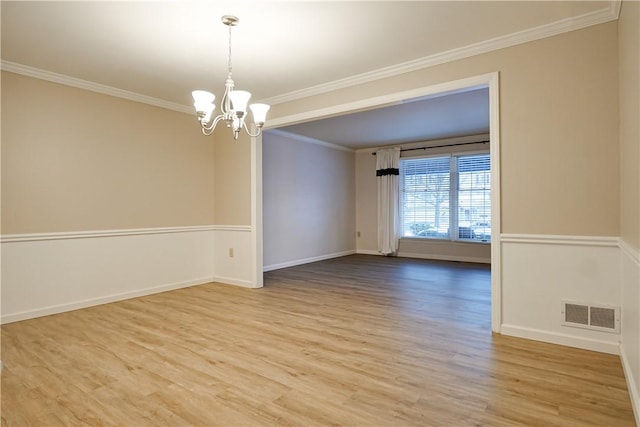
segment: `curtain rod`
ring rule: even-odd
[[[459,143],[447,144],[443,145],[429,146],[424,147],[412,148],[401,149],[400,151],[404,151],[425,150],[435,148],[449,147],[458,146],[481,144],[490,143],[489,139],[484,141],[471,142]],[[373,152],[372,155],[376,156],[376,152]]]

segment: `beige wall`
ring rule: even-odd
[[[282,117],[316,109],[403,91],[496,71],[500,71],[500,91],[502,232],[509,233],[603,236],[617,236],[619,232],[619,215],[618,88],[617,57],[617,22],[612,22],[516,46],[313,97],[274,106],[272,117]]]
[[[59,232],[199,225],[212,224],[214,220],[214,194],[213,141],[202,137],[193,116],[2,71],[2,233],[7,234]]]
[[[250,224],[250,146],[248,141],[228,142],[224,127],[213,138],[200,136],[191,116],[3,72],[2,117],[3,157],[3,233],[43,232],[206,224]],[[502,170],[502,232],[525,233],[583,235],[619,235],[618,79],[617,62],[617,24],[613,22],[573,32],[301,100],[273,106],[272,118],[496,71],[500,71]]]
[[[620,236],[629,245],[636,249],[640,249],[640,130],[639,126],[640,118],[640,67],[639,42],[640,36],[639,3],[625,0],[622,4],[619,26],[619,49],[620,61],[619,65],[620,87],[620,192]]]
[[[356,180],[356,230],[361,235],[356,238],[356,246],[359,251],[377,251],[378,246],[377,241],[377,183],[375,174],[376,166],[376,157],[372,155],[369,151],[362,150],[357,152],[355,158]]]
[[[251,225],[251,139],[243,130],[237,141],[233,139],[233,133],[226,127],[225,123],[220,123],[214,132],[215,144],[215,225]]]
[[[301,260],[328,256],[355,250],[355,186],[354,153],[289,138],[267,132],[263,139],[263,159],[264,263],[265,267],[290,263]]]

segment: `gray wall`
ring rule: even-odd
[[[263,210],[264,232],[264,265],[266,270],[342,255],[355,251],[355,166],[354,153],[322,145],[304,142],[273,132],[266,131],[263,137]]]

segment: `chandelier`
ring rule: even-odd
[[[204,135],[211,135],[220,121],[226,122],[226,126],[232,129],[235,141],[243,127],[250,136],[255,137],[259,135],[264,124],[270,106],[266,104],[253,104],[249,105],[253,118],[253,123],[257,131],[252,133],[246,123],[247,105],[251,96],[250,92],[241,90],[235,90],[232,75],[231,48],[231,28],[237,25],[239,20],[236,16],[224,15],[221,19],[223,24],[229,28],[228,45],[228,75],[225,84],[225,91],[221,101],[221,113],[214,118],[211,117],[215,108],[214,101],[216,96],[208,91],[196,90],[192,92],[196,113]]]

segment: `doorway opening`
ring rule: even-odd
[[[420,100],[439,97],[484,89],[488,90],[489,106],[489,130],[487,135],[489,147],[490,174],[491,180],[494,184],[491,193],[491,234],[485,233],[485,238],[490,238],[491,280],[491,323],[493,332],[500,332],[501,314],[500,239],[500,200],[499,139],[498,72],[488,74],[381,96],[321,109],[278,118],[271,121],[266,132],[284,127],[291,127],[301,123],[377,110],[392,105],[409,105]],[[262,221],[255,221],[255,233],[261,237],[253,240],[261,244],[254,249],[260,259],[256,264],[262,273],[263,264],[262,253],[262,238],[263,234]],[[295,153],[292,153],[287,166],[304,172],[304,166],[296,163]],[[260,213],[263,209],[262,197],[256,197],[253,202]],[[256,186],[262,191],[262,173],[256,173]],[[306,257],[303,261],[310,262],[329,257]],[[300,237],[302,244],[313,244],[312,240],[304,242],[304,236],[299,236],[295,233],[290,233],[295,237]],[[262,165],[262,149],[256,151],[260,155],[259,164]],[[310,142],[322,145],[323,142],[309,138]],[[283,229],[275,232],[285,234],[289,231]],[[390,122],[387,126],[393,128],[394,123]],[[337,149],[337,144],[327,143]],[[344,255],[357,251],[345,251]],[[348,147],[342,147],[349,151],[354,151]],[[285,263],[280,263],[280,267],[286,267]],[[270,229],[268,233],[272,234],[274,230]],[[396,145],[403,141],[395,141]],[[291,265],[301,264],[300,261]]]

